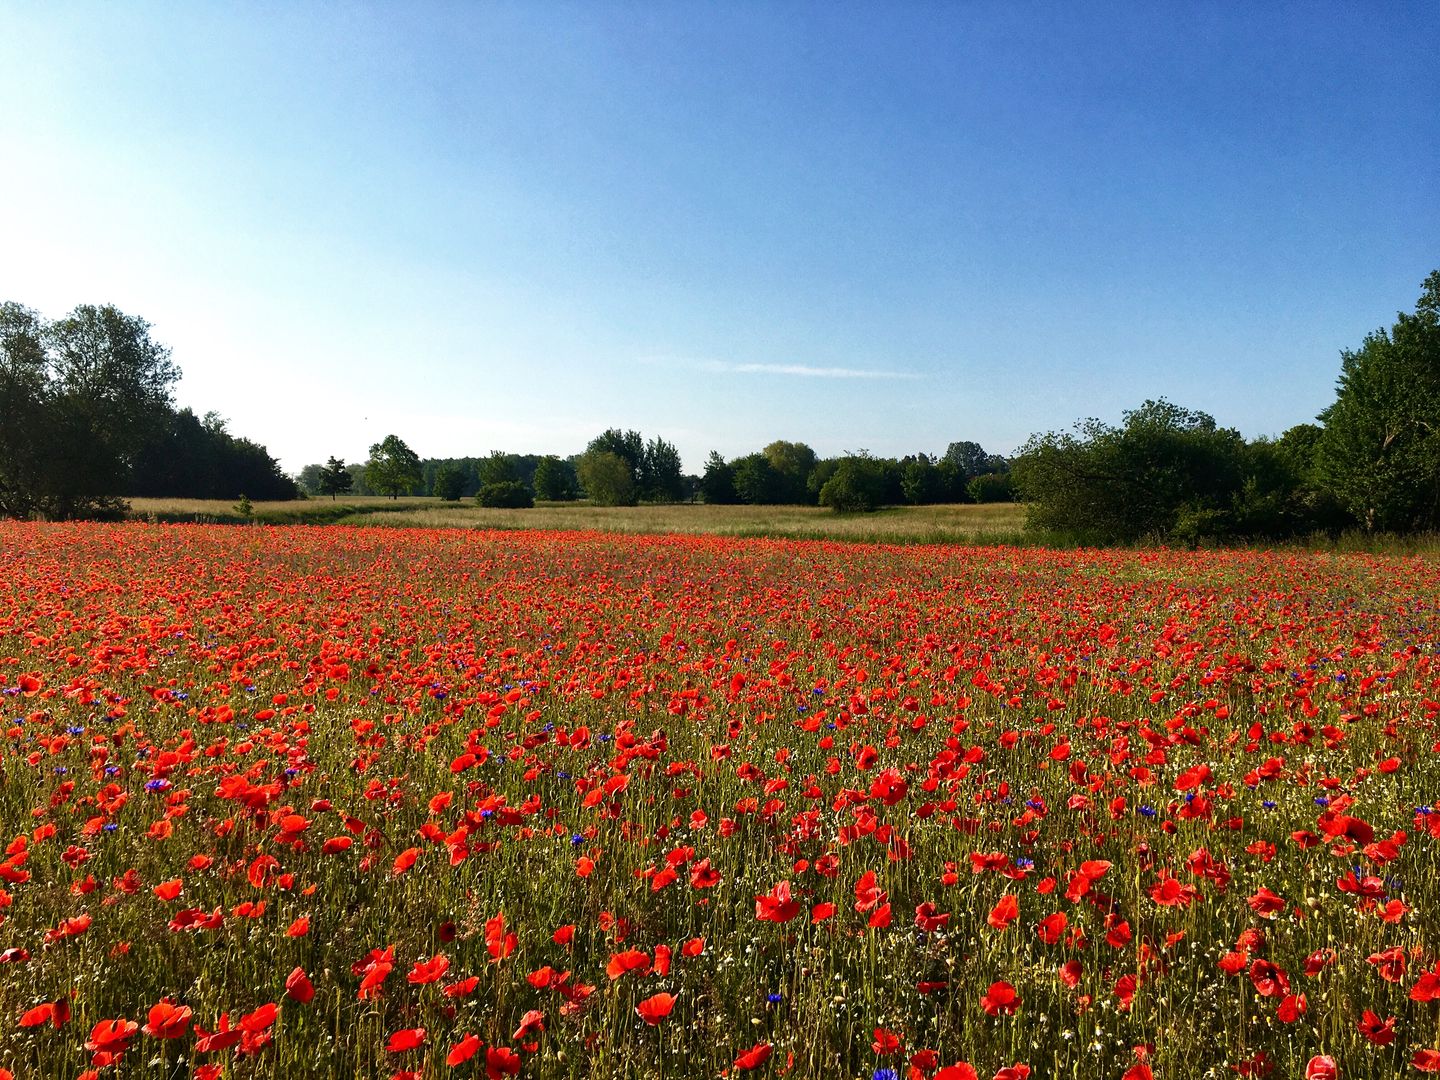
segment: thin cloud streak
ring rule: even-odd
[[[923,377],[915,373],[839,367],[822,367],[800,364],[741,363],[717,361],[707,361],[700,364],[701,369],[708,372],[730,374],[763,374],[797,376],[809,378],[914,380]]]

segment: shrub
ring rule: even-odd
[[[533,495],[528,487],[519,481],[501,481],[483,485],[475,498],[480,506],[490,508],[521,509],[534,507]]]

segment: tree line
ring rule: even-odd
[[[231,435],[217,412],[198,419],[190,409],[175,409],[171,391],[180,374],[168,348],[152,339],[150,323],[110,306],[81,305],[53,322],[19,303],[0,303],[0,515],[23,518],[114,518],[125,512],[124,496],[141,495],[231,498],[243,492],[260,499],[294,499],[298,488],[260,444]]]
[[[805,443],[780,440],[737,458],[711,452],[700,475],[686,475],[675,445],[633,430],[608,429],[571,457],[493,452],[483,457],[422,459],[396,434],[371,446],[366,461],[349,464],[337,456],[288,478],[262,445],[230,433],[222,416],[175,408],[171,392],[180,372],[145,320],[107,306],[82,305],[54,322],[17,303],[0,303],[0,515],[25,518],[117,517],[127,496],[281,499],[344,494],[421,495],[505,508],[585,498],[598,505],[693,501],[721,504],[805,504],[852,512],[900,504],[1024,501],[1030,529],[1096,543],[1273,540],[1352,528],[1398,533],[1440,530],[1440,275],[1428,275],[1415,308],[1342,353],[1335,399],[1313,423],[1299,424],[1276,438],[1247,439],[1208,415],[1161,399],[1126,411],[1118,425],[1087,418],[1068,431],[1034,434],[1010,459],[970,442],[952,442],[943,454],[883,458],[864,451],[822,459]]]
[[[1125,543],[1148,540],[1189,544],[1243,540],[1273,540],[1354,529],[1402,534],[1440,530],[1440,270],[1426,277],[1414,313],[1399,312],[1392,327],[1371,332],[1358,349],[1343,351],[1335,398],[1314,423],[1297,425],[1276,438],[1244,439],[1236,430],[1220,427],[1212,416],[1163,401],[1148,401],[1125,414],[1118,426],[1091,419],[1078,422],[1071,431],[1036,434],[1016,454],[1012,476],[1018,493],[1029,505],[1028,525],[1093,543]]]
[[[483,458],[422,459],[395,434],[371,446],[366,462],[349,465],[336,457],[303,468],[297,480],[307,495],[337,497],[342,494],[438,497],[447,501],[472,500],[483,506],[528,507],[536,500],[567,501],[583,498],[602,506],[701,501],[714,504],[821,505],[844,511],[874,510],[883,505],[1010,501],[1013,497],[1008,460],[971,441],[951,442],[944,455],[914,454],[897,459],[871,456],[867,451],[822,460],[805,442],[776,441],[756,452],[728,460],[712,451],[702,475],[684,474],[677,447],[661,438],[615,427],[591,439],[584,452],[567,458],[494,452]]]

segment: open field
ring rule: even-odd
[[[742,537],[826,538],[893,543],[946,543],[1017,539],[1024,522],[1024,508],[1015,504],[957,505],[888,508],[872,514],[838,515],[825,508],[794,506],[713,506],[702,504],[647,505],[638,507],[600,507],[582,503],[542,503],[528,510],[498,510],[425,498],[391,500],[379,497],[347,497],[334,501],[323,499],[254,504],[255,518],[265,524],[334,523],[430,528],[577,530],[646,534],[703,534]],[[241,523],[245,521],[231,503],[215,500],[131,499],[133,517],[164,522]]]
[[[1286,553],[1069,552],[564,533],[0,524],[0,823],[0,1065],[21,1076],[297,1077],[601,1077],[753,1075],[868,1078],[884,1068],[930,1080],[1034,1076],[1087,1080],[1300,1075],[1313,1055],[1333,1055],[1343,1077],[1397,1076],[1438,1061],[1440,788],[1440,570],[1424,560]]]

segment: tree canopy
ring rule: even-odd
[[[1317,457],[1319,476],[1339,502],[1367,528],[1400,532],[1440,528],[1440,273],[1437,269],[1426,278],[1414,314],[1400,312],[1391,330],[1379,329],[1367,336],[1358,350],[1343,352],[1335,402],[1320,416],[1324,426]]]
[[[118,516],[124,510],[123,495],[145,495],[234,498],[243,490],[259,498],[294,498],[295,486],[260,444],[230,435],[217,413],[198,419],[190,409],[174,410],[172,389],[180,374],[168,348],[154,339],[149,322],[110,306],[81,305],[52,323],[19,303],[0,303],[0,515],[57,518]]]
[[[421,483],[423,476],[419,456],[397,435],[391,434],[386,436],[381,442],[371,445],[368,460],[364,468],[366,483],[377,493],[394,499],[403,494],[408,494]]]

